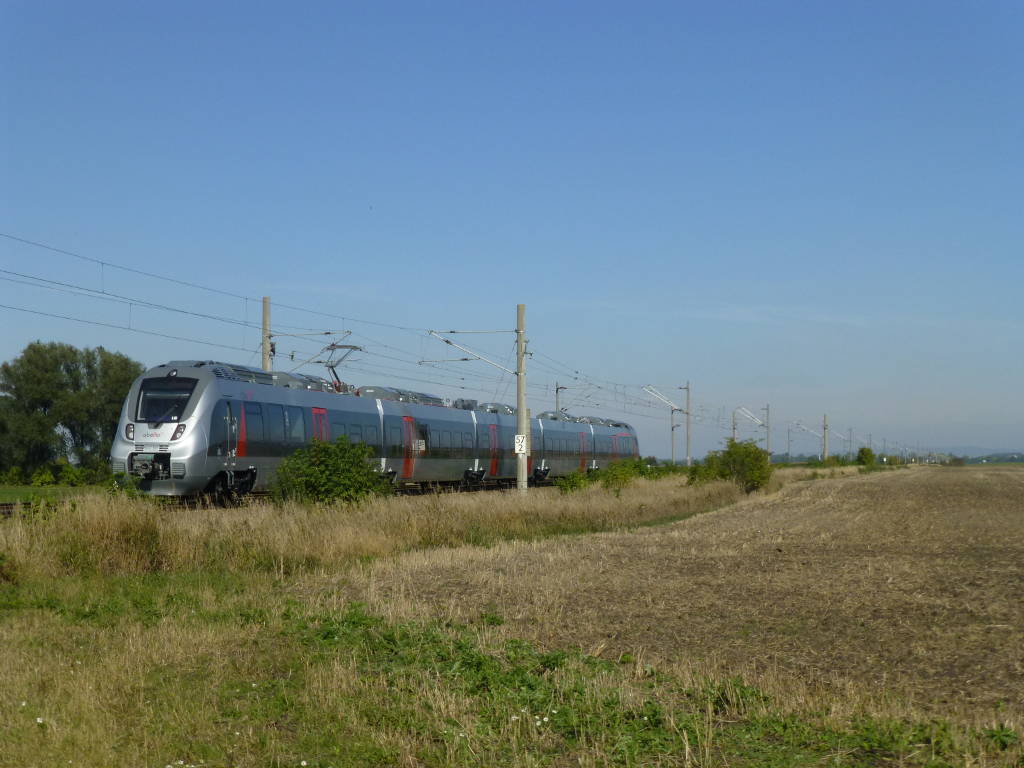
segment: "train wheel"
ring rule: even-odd
[[[234,494],[231,490],[228,485],[226,476],[222,474],[216,477],[211,483],[205,495],[208,504],[212,506],[223,507],[233,506],[234,502]]]

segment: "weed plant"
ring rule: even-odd
[[[585,473],[575,472],[555,479],[554,484],[564,494],[573,493],[596,483],[605,489],[611,491],[616,498],[620,497],[623,490],[635,480],[640,478],[651,480],[685,475],[688,469],[682,465],[660,464],[649,459],[622,459],[611,462],[607,467]]]

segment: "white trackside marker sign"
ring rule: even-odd
[[[514,449],[515,454],[527,454],[527,435],[523,434],[515,434]]]

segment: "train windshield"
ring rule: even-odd
[[[163,377],[143,380],[140,389],[136,421],[152,423],[177,422],[184,412],[198,380],[178,377]]]

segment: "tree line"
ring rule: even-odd
[[[64,343],[36,341],[29,344],[16,359],[0,364],[0,482],[11,484],[62,482],[72,484],[102,481],[109,472],[109,454],[125,396],[133,380],[144,371],[143,365],[122,354],[101,347],[80,349]]]

